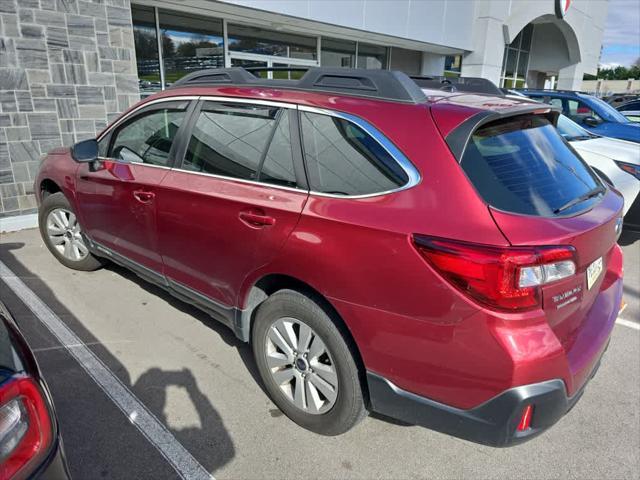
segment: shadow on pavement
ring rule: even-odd
[[[11,311],[36,356],[52,393],[71,473],[74,478],[171,478],[178,476],[160,454],[130,422],[47,329],[0,279],[0,298]],[[191,370],[165,371],[158,368],[151,368],[141,375],[133,385],[129,374],[124,366],[58,299],[46,283],[23,265],[13,252],[24,247],[24,243],[0,243],[0,260],[36,294],[138,398],[208,472],[213,473],[234,458],[235,450],[232,440],[218,412],[199,388]],[[165,411],[168,388],[173,387],[184,388],[197,413],[200,425],[174,429],[167,421]],[[152,345],[146,345],[144,355],[153,356]],[[108,267],[127,277],[120,268]],[[182,303],[182,308],[193,308]],[[175,308],[180,308],[176,299]],[[226,327],[220,325],[220,331]]]
[[[619,239],[618,238],[618,243],[622,246],[626,246],[631,245],[640,239],[640,232],[627,229],[623,229],[623,231]]]

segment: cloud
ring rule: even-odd
[[[640,56],[640,2],[637,0],[610,0],[608,10],[608,16],[605,26],[601,64],[616,65],[623,65],[628,66],[635,62]]]

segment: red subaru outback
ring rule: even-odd
[[[267,80],[240,68],[194,72],[165,91],[140,102],[107,127],[97,138],[49,153],[36,180],[42,238],[55,257],[66,266],[80,270],[96,270],[107,259],[127,267],[176,296],[194,304],[229,326],[241,340],[251,343],[260,375],[273,401],[294,421],[312,431],[332,436],[349,430],[370,410],[481,443],[503,446],[527,440],[555,423],[577,402],[607,346],[622,296],[622,255],[616,241],[621,225],[622,196],[604,185],[554,128],[558,114],[548,106],[464,90],[464,85],[427,90],[400,72],[311,68],[298,80]]]

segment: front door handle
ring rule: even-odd
[[[155,193],[147,191],[139,190],[133,192],[133,196],[141,203],[146,204],[152,203],[155,198]]]
[[[255,228],[259,228],[267,226],[271,226],[275,224],[275,218],[267,215],[260,211],[242,211],[238,214],[241,221],[251,227]]]

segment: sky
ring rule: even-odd
[[[610,67],[619,65],[630,66],[640,57],[640,0],[610,0],[608,10],[608,16],[605,27],[602,54],[600,61],[600,65],[606,67]]]

